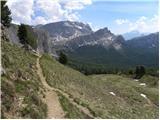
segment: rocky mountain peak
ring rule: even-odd
[[[117,35],[114,41],[114,42],[121,43],[125,43],[125,40],[123,36],[121,35]]]
[[[106,27],[102,29],[99,29],[99,30],[95,32],[95,34],[100,35],[109,35],[107,34],[113,35],[110,30]]]
[[[92,33],[92,30],[88,24],[86,24],[79,22],[66,21],[63,21],[59,22],[51,23],[38,27],[41,29],[45,30],[49,33],[53,40],[54,41],[67,41],[69,40],[77,37],[80,36]]]

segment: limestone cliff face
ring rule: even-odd
[[[51,51],[50,41],[50,37],[48,33],[46,31],[38,29],[33,28],[32,31],[36,38],[37,38],[37,42],[38,46],[37,44],[37,50],[41,53],[45,53],[43,52],[47,53],[50,53]],[[12,24],[11,25],[9,28],[3,27],[3,33],[5,33],[5,35],[11,43],[16,44],[20,46],[22,46],[19,39],[17,35],[18,31],[18,25]]]
[[[18,25],[11,24],[11,26],[9,28],[3,27],[3,30],[5,34],[10,42],[18,45],[21,45],[19,41],[19,39],[17,35],[18,31],[17,33],[18,29]]]
[[[38,48],[37,48],[40,53],[51,53],[50,38],[49,34],[43,30],[38,29],[34,29],[34,32],[37,38],[38,44]]]

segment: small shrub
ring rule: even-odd
[[[60,52],[59,58],[59,62],[63,64],[67,64],[68,60],[67,61],[67,56],[62,52]]]

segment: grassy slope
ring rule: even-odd
[[[2,75],[2,118],[37,118],[41,119],[47,117],[47,106],[43,103],[41,99],[45,96],[43,92],[43,87],[37,75],[36,70],[36,61],[37,57],[30,53],[20,48],[19,48],[15,45],[11,44],[8,42],[2,41],[2,67],[6,70],[6,74]],[[89,118],[88,116],[83,113],[77,108],[68,101],[65,97],[60,94],[59,95],[59,99],[66,113],[66,118]]]
[[[64,66],[58,63],[58,62],[46,55],[44,55],[41,59],[41,65],[43,69],[44,74],[46,77],[49,84],[66,92],[75,98],[75,101],[89,108],[95,116],[98,116],[104,118],[158,118],[158,89],[156,88],[148,87],[144,87],[140,86],[137,82],[131,80],[131,79],[116,75],[107,75],[85,76],[79,72],[72,69]],[[141,93],[146,94],[153,104],[149,104],[147,100],[140,96]],[[108,93],[112,91],[112,92],[116,93],[116,96],[113,96]]]
[[[87,119],[91,118],[82,112],[75,106],[71,103],[69,101],[66,97],[59,93],[58,96],[59,94],[59,100],[65,113],[65,118],[74,119],[78,118],[81,119]]]
[[[24,50],[3,40],[2,41],[2,66],[6,72],[7,73],[1,76],[1,80],[2,86],[1,85],[2,93],[2,118],[46,118],[47,109],[45,104],[42,102],[41,97],[43,93],[41,81],[40,83],[38,76],[36,72],[36,56],[32,55],[31,53],[27,52]]]

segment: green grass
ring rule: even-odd
[[[72,119],[78,118],[83,119],[88,119],[91,118],[82,112],[75,106],[71,103],[69,101],[66,97],[65,99],[65,95],[64,97],[63,95],[59,93],[59,100],[65,113],[65,118]]]
[[[154,118],[158,118],[158,88],[156,87],[147,86],[147,87],[140,86],[138,82],[133,81],[132,79],[117,75],[100,75],[86,76],[81,73],[59,63],[47,55],[43,55],[40,61],[45,76],[46,76],[48,84],[55,87],[60,89],[68,93],[74,98],[75,98],[75,102],[76,102],[90,109],[94,115],[95,116],[103,118],[140,118],[147,118],[149,119]],[[147,100],[140,96],[141,93],[145,94],[150,100],[154,104],[150,105]],[[111,95],[108,93],[112,91],[117,95],[115,96]]]
[[[46,118],[47,114],[46,115],[47,111],[46,105],[42,102],[41,97],[41,93],[43,93],[43,88],[36,71],[36,61],[37,57],[30,53],[31,52],[26,51],[21,48],[17,47],[17,46],[3,40],[1,41],[2,45],[2,65],[3,69],[7,72],[5,74],[1,76],[1,81],[2,87],[1,85],[2,93],[2,118]]]
[[[140,82],[143,82],[147,84],[148,86],[153,87],[157,87],[158,89],[159,81],[159,77],[148,75],[143,76],[140,80]]]

